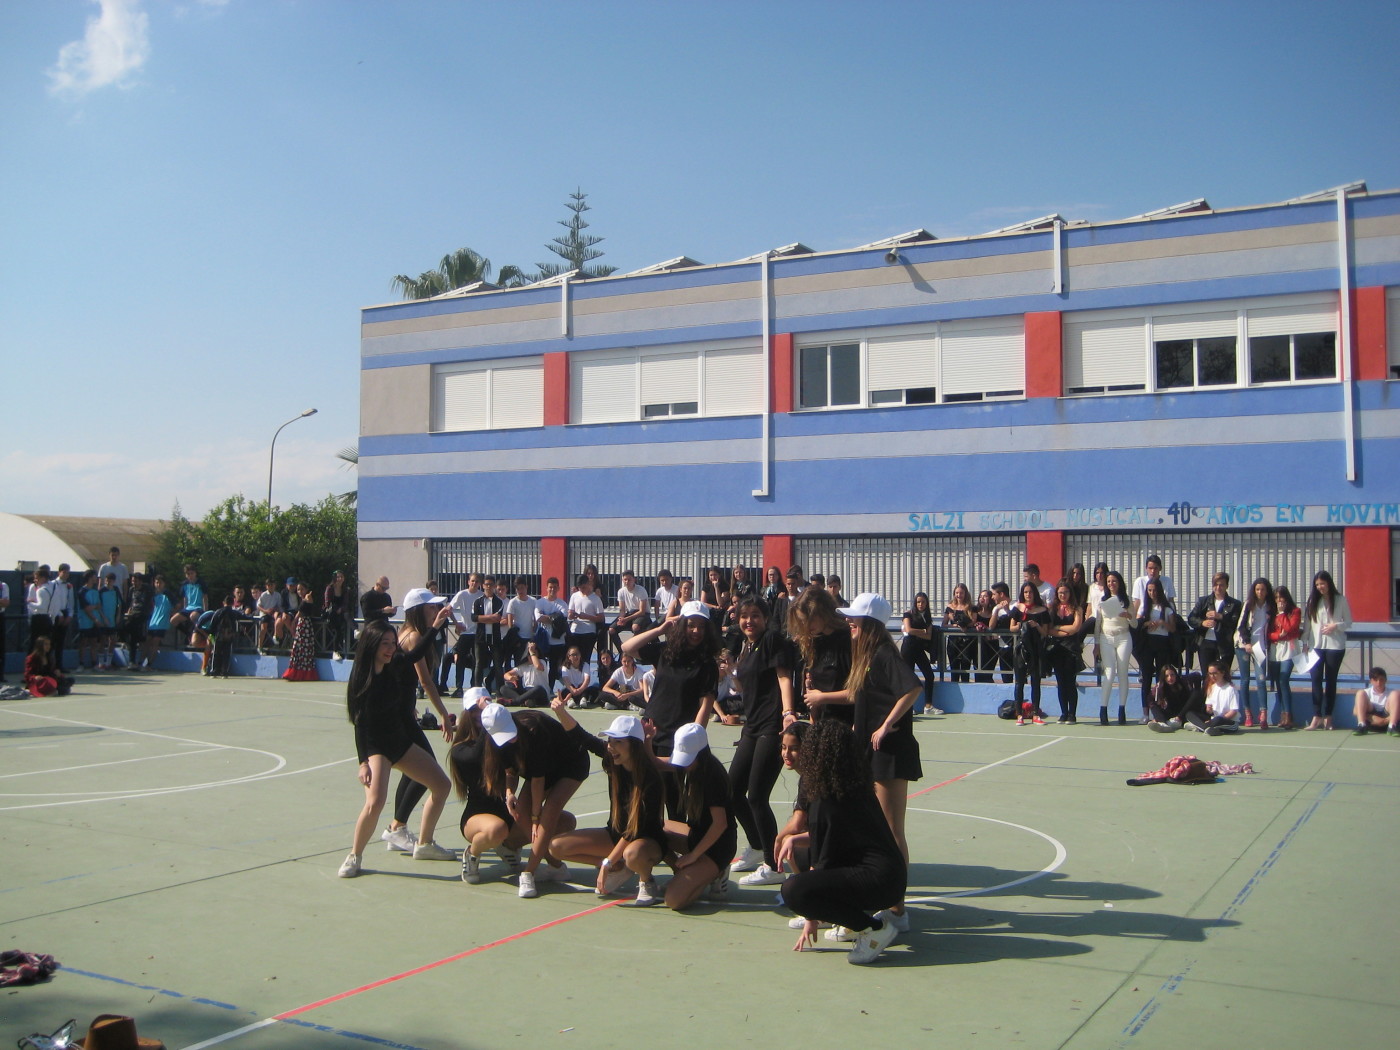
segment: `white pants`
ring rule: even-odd
[[[1128,667],[1132,649],[1131,634],[1125,633],[1116,638],[1109,636],[1100,636],[1100,659],[1103,669],[1102,692],[1101,706],[1108,707],[1113,685],[1116,678],[1119,691],[1119,707],[1126,707],[1128,691]]]

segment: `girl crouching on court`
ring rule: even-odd
[[[664,786],[647,741],[641,721],[631,714],[616,717],[600,739],[587,733],[572,717],[560,698],[550,705],[572,737],[602,759],[608,782],[610,808],[608,822],[605,828],[581,829],[554,837],[549,850],[558,859],[598,865],[596,893],[605,897],[617,892],[635,872],[640,882],[634,906],[651,906],[662,901],[652,871],[667,855],[668,844],[664,827]]]
[[[907,881],[907,864],[873,791],[864,744],[847,726],[833,719],[824,719],[814,724],[802,743],[799,761],[808,804],[807,819],[812,869],[792,876],[781,886],[783,901],[804,920],[795,950],[800,951],[813,943],[820,923],[828,923],[854,931],[855,940],[847,961],[857,965],[873,962],[899,935],[888,907],[903,899]],[[779,861],[789,860],[796,839],[786,838]]]
[[[358,777],[365,790],[365,802],[355,826],[352,850],[339,869],[339,876],[349,878],[360,874],[362,854],[386,801],[390,771],[394,768],[426,788],[430,796],[422,814],[419,837],[412,853],[414,859],[457,860],[455,853],[434,843],[433,833],[451,789],[450,780],[431,753],[416,741],[422,736],[415,723],[415,664],[429,651],[450,610],[442,604],[430,628],[419,637],[412,651],[401,650],[395,627],[384,621],[370,621],[361,632],[347,689],[347,714],[354,727],[359,766]]]
[[[493,850],[515,870],[519,868],[519,848],[528,841],[529,827],[517,822],[506,803],[509,757],[504,751],[516,740],[517,731],[510,712],[499,704],[482,702],[489,699],[484,689],[473,688],[467,695],[449,756],[449,769],[458,798],[465,798],[466,803],[459,825],[467,846],[462,859],[462,880],[473,885],[480,882],[480,858],[489,850]]]
[[[735,817],[731,804],[729,777],[723,765],[711,751],[705,728],[697,723],[689,723],[677,729],[669,762],[677,778],[682,823],[674,821],[666,823],[670,847],[677,857],[673,864],[675,875],[666,886],[665,903],[671,909],[680,910],[693,903],[708,891],[710,901],[727,897],[729,864],[737,843]]]

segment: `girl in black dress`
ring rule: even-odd
[[[1019,601],[1012,606],[1010,620],[1012,627],[1016,632],[1014,663],[1014,699],[1017,711],[1017,726],[1025,726],[1028,713],[1032,722],[1038,725],[1045,724],[1041,703],[1041,679],[1045,672],[1045,638],[1050,628],[1050,614],[1034,584],[1027,582],[1022,584]],[[1025,700],[1025,683],[1030,680],[1030,700],[1028,706]]]
[[[677,856],[672,865],[676,873],[665,888],[665,904],[673,910],[680,910],[693,903],[708,890],[708,900],[724,899],[728,890],[728,866],[737,844],[735,818],[730,799],[729,775],[711,750],[704,727],[691,722],[677,730],[669,763],[677,777],[680,821],[668,821],[666,826],[671,851]]]
[[[933,706],[934,670],[930,657],[938,658],[938,654],[933,651],[936,635],[927,594],[921,591],[915,595],[913,607],[903,614],[900,652],[907,665],[922,672],[924,684],[923,704],[921,708],[916,708],[916,713],[923,713]]]
[[[513,767],[524,783],[517,798],[507,794],[507,801],[514,803],[517,817],[528,829],[532,852],[518,879],[518,896],[529,899],[538,896],[536,880],[567,882],[569,873],[561,858],[552,852],[550,844],[558,834],[573,827],[573,817],[564,808],[590,772],[590,761],[584,740],[568,733],[565,727],[542,711],[524,710],[514,713],[514,723],[518,734],[514,744]],[[555,704],[566,704],[561,695],[554,700]]]
[[[347,692],[347,714],[354,727],[359,766],[358,777],[365,790],[365,802],[355,826],[352,850],[339,869],[340,877],[356,877],[360,872],[363,852],[385,803],[390,771],[395,768],[426,787],[430,797],[423,811],[418,839],[412,853],[415,859],[456,860],[456,855],[433,842],[433,834],[452,785],[432,754],[415,740],[414,666],[430,650],[437,632],[450,613],[441,605],[430,629],[409,653],[402,650],[394,627],[384,621],[370,621],[361,632]]]
[[[570,736],[602,759],[609,786],[609,821],[604,828],[580,829],[556,836],[550,843],[550,850],[556,857],[599,866],[595,892],[600,896],[612,896],[636,873],[640,882],[634,905],[641,907],[662,902],[652,872],[670,851],[665,829],[665,790],[641,721],[634,715],[618,715],[600,739],[584,731],[557,698],[551,706]]]
[[[654,675],[646,705],[647,720],[655,727],[651,744],[658,755],[669,755],[674,732],[689,721],[706,725],[712,713],[718,685],[718,666],[715,658],[719,647],[710,623],[707,607],[700,602],[688,601],[657,627],[630,637],[623,644],[623,652],[632,656],[638,663],[654,665]],[[666,640],[663,647],[659,639],[664,635]]]
[[[479,705],[474,700],[465,705],[458,723],[454,744],[449,754],[449,770],[457,795],[467,802],[458,825],[468,845],[462,856],[462,880],[475,885],[480,882],[480,857],[492,848],[515,869],[519,864],[519,848],[528,841],[528,825],[517,823],[506,801],[509,759],[504,750],[516,740],[517,732],[509,711],[498,704]]]
[[[826,719],[815,724],[802,743],[800,763],[808,799],[807,824],[812,869],[789,877],[780,890],[784,900],[804,921],[794,950],[801,951],[814,941],[819,923],[828,922],[855,932],[855,941],[847,960],[854,964],[870,964],[893,942],[899,932],[891,906],[902,901],[907,881],[907,861],[870,787],[870,771],[865,762],[864,741],[837,720]],[[784,861],[802,843],[798,835],[784,841]]]

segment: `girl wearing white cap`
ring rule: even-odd
[[[360,764],[358,776],[365,789],[365,802],[355,826],[352,850],[339,869],[340,877],[354,877],[360,873],[362,854],[386,800],[390,770],[396,768],[425,787],[431,796],[422,814],[419,839],[413,849],[414,859],[455,860],[457,855],[432,841],[435,828],[450,791],[450,781],[431,753],[415,737],[414,667],[430,649],[437,630],[448,616],[448,610],[440,608],[431,628],[410,652],[402,650],[395,628],[386,621],[371,621],[362,629],[347,690],[347,713],[355,729],[356,746]]]
[[[687,723],[676,731],[669,763],[676,772],[679,789],[680,812],[685,822],[668,822],[667,829],[671,849],[678,857],[673,863],[675,875],[666,886],[665,904],[673,910],[680,910],[692,904],[709,888],[712,898],[726,896],[728,885],[728,865],[737,844],[734,814],[731,807],[729,774],[711,750],[705,728],[697,723]]]
[[[738,621],[744,640],[736,668],[743,703],[744,723],[729,771],[735,814],[744,830],[748,846],[732,863],[732,872],[751,872],[739,881],[744,885],[765,885],[783,882],[783,877],[774,860],[774,846],[778,828],[769,798],[781,770],[780,739],[784,725],[794,719],[793,668],[796,663],[795,646],[779,632],[768,628],[766,611],[760,600],[749,598],[740,603]]]
[[[689,601],[680,608],[679,614],[644,632],[631,636],[623,645],[623,652],[640,662],[654,664],[654,679],[649,692],[646,706],[647,716],[656,729],[652,744],[657,754],[669,755],[674,732],[683,724],[693,721],[705,726],[711,714],[718,686],[717,641],[710,628],[708,608],[698,601]],[[658,642],[663,633],[667,639],[664,648]]]
[[[469,883],[480,883],[480,857],[492,848],[515,869],[519,864],[519,848],[528,841],[528,827],[517,823],[506,802],[509,756],[502,751],[516,739],[517,733],[510,711],[498,704],[489,703],[489,694],[483,688],[472,688],[466,695],[453,746],[449,756],[449,770],[457,795],[467,801],[458,825],[468,845],[462,857],[462,880]]]
[[[877,799],[907,865],[909,854],[905,830],[908,783],[922,778],[919,747],[914,735],[912,707],[922,688],[912,669],[901,659],[885,625],[891,613],[890,603],[878,594],[867,592],[859,595],[840,613],[848,618],[852,647],[852,667],[846,684],[854,703],[854,730],[857,739],[868,748],[868,756]],[[894,909],[900,926],[907,928],[902,901]]]
[[[600,897],[616,893],[634,872],[640,881],[635,906],[650,906],[662,901],[652,871],[670,851],[664,826],[664,786],[645,737],[641,721],[634,715],[618,715],[600,739],[584,731],[569,713],[561,700],[556,699],[551,706],[566,729],[591,751],[601,757],[608,778],[610,806],[608,823],[605,828],[581,829],[555,836],[549,849],[560,858],[599,866],[596,891]]]
[[[814,940],[819,923],[827,922],[850,931],[854,944],[847,960],[855,965],[873,962],[895,939],[900,925],[888,908],[891,902],[902,900],[906,888],[907,862],[871,790],[862,739],[837,720],[825,719],[813,725],[802,742],[800,761],[803,785],[809,796],[807,813],[812,869],[789,877],[781,889],[784,902],[805,920],[795,950],[802,951]],[[794,840],[787,840],[782,859],[786,859]]]
[[[579,740],[571,738],[560,723],[540,710],[523,710],[515,713],[514,724],[518,732],[514,747],[513,766],[525,783],[518,798],[508,796],[507,801],[515,806],[516,813],[529,830],[531,853],[525,868],[519,875],[519,896],[526,899],[537,897],[536,881],[568,881],[568,869],[549,845],[556,834],[574,826],[572,816],[564,808],[590,772],[589,753]]]

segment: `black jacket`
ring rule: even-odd
[[[1243,607],[1242,601],[1227,595],[1216,622],[1216,644],[1225,648],[1233,646],[1236,632]],[[1199,640],[1203,639],[1207,628],[1204,622],[1206,615],[1214,609],[1216,599],[1213,592],[1199,598],[1187,619],[1189,625]]]

